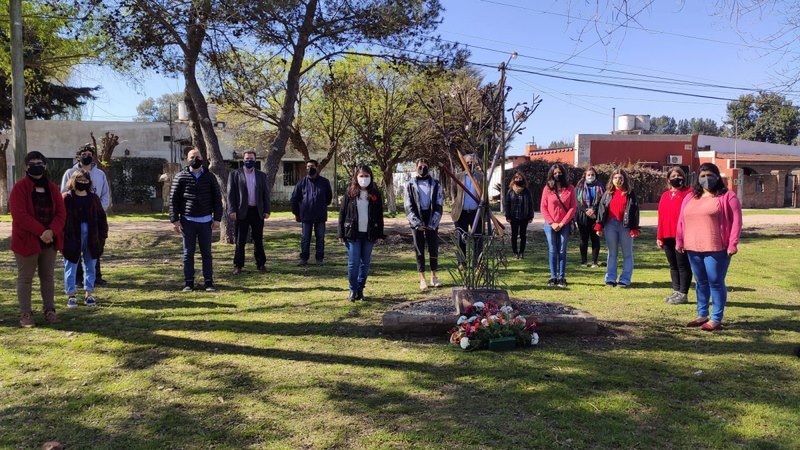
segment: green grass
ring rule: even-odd
[[[694,305],[667,306],[661,299],[670,292],[665,257],[655,249],[652,229],[637,240],[634,287],[624,290],[602,287],[602,270],[576,268],[577,245],[571,241],[568,290],[546,289],[547,267],[542,232],[534,231],[528,262],[513,261],[506,279],[513,296],[563,302],[594,313],[604,323],[601,335],[595,337],[543,336],[540,347],[506,353],[463,352],[447,344],[446,338],[409,339],[381,334],[380,315],[394,304],[419,297],[410,243],[377,246],[366,292],[370,302],[347,303],[345,253],[329,233],[326,267],[294,267],[298,237],[295,232],[271,232],[266,237],[271,274],[255,274],[249,258],[246,276],[230,278],[232,246],[214,244],[217,293],[181,293],[180,241],[170,234],[111,236],[103,268],[113,287],[97,290],[100,309],[64,311],[64,294],[57,295],[62,324],[45,326],[24,330],[16,327],[18,310],[14,296],[15,270],[7,239],[0,240],[0,284],[6,293],[0,305],[0,448],[35,448],[54,438],[72,448],[196,448],[355,449],[634,448],[800,448],[800,359],[790,353],[800,342],[800,269],[796,226],[777,234],[746,234],[728,275],[730,294],[723,331],[711,334],[682,326],[694,316]],[[443,264],[449,267],[452,248],[442,247]],[[56,287],[63,287],[58,269]]]

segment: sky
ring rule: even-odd
[[[530,100],[536,95],[543,101],[526,124],[522,134],[512,142],[510,154],[522,154],[526,143],[534,142],[542,148],[558,140],[573,142],[575,134],[609,133],[614,125],[613,114],[669,115],[677,119],[701,117],[723,122],[728,100],[758,89],[774,90],[781,82],[780,73],[791,66],[791,57],[800,57],[800,49],[796,43],[782,56],[767,49],[769,43],[761,39],[780,28],[781,12],[766,10],[733,20],[729,10],[719,10],[718,1],[674,0],[628,0],[629,10],[639,14],[624,27],[607,12],[601,12],[597,21],[587,20],[596,14],[595,5],[605,6],[605,1],[481,0],[441,0],[445,10],[438,31],[441,38],[467,45],[471,52],[469,62],[479,68],[487,82],[496,82],[500,76],[496,66],[518,53],[508,64],[507,83],[512,88],[507,105]],[[99,97],[86,108],[84,120],[129,121],[136,115],[136,107],[143,99],[183,90],[181,80],[146,73],[134,82],[122,78],[110,70],[85,65],[76,75],[76,82],[102,86]],[[788,91],[786,97],[800,105],[800,93]]]

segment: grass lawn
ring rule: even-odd
[[[464,449],[527,448],[800,448],[800,359],[791,354],[800,341],[800,276],[798,227],[771,234],[746,234],[728,275],[729,297],[724,330],[712,334],[682,326],[695,316],[695,305],[669,306],[661,299],[671,292],[665,258],[654,246],[654,229],[645,230],[636,244],[635,284],[627,290],[602,287],[602,270],[577,268],[577,244],[571,241],[567,290],[549,289],[543,234],[536,229],[527,261],[512,261],[506,280],[513,296],[563,302],[594,313],[604,323],[601,335],[594,337],[542,336],[540,347],[504,353],[464,352],[447,344],[447,339],[409,339],[381,335],[380,314],[398,302],[420,298],[410,242],[377,246],[366,292],[369,302],[347,302],[345,256],[329,231],[327,266],[294,267],[298,238],[296,231],[275,231],[266,235],[270,274],[256,274],[249,258],[246,276],[230,277],[232,246],[214,244],[217,293],[181,293],[180,242],[173,234],[111,236],[103,269],[112,287],[97,290],[100,308],[65,311],[65,295],[56,295],[63,323],[47,327],[37,312],[37,329],[18,329],[14,265],[7,238],[0,241],[0,285],[5,293],[0,302],[0,448],[35,448],[53,438],[72,448]],[[442,247],[443,265],[451,266],[451,248]],[[62,270],[56,270],[56,289],[63,288]]]

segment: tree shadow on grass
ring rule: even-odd
[[[757,309],[768,309],[777,310],[796,311],[800,311],[800,305],[781,304],[771,303],[750,302],[734,301],[729,301],[726,303],[726,307],[746,308]]]

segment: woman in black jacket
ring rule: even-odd
[[[340,242],[345,244],[348,254],[349,301],[353,302],[358,299],[365,300],[363,293],[369,270],[372,250],[375,242],[384,239],[383,198],[374,181],[372,171],[368,166],[364,165],[356,170],[342,202],[339,218],[338,237]]]
[[[582,177],[576,186],[576,197],[578,209],[576,215],[576,221],[580,235],[580,243],[581,267],[588,267],[588,252],[589,240],[591,240],[592,252],[592,263],[591,267],[598,268],[598,261],[600,246],[600,239],[593,229],[596,223],[599,206],[604,193],[604,188],[597,178],[597,171],[592,167],[588,167],[584,172]]]
[[[607,267],[604,283],[608,286],[625,288],[630,285],[634,266],[633,239],[639,236],[639,205],[628,174],[625,170],[618,168],[613,171],[606,190],[598,209],[597,220],[594,228],[599,237],[605,232],[608,250]],[[617,280],[618,266],[618,254],[620,247],[623,255],[623,266],[621,274]]]
[[[528,188],[528,183],[526,178],[521,171],[516,171],[512,177],[509,184],[509,188],[505,195],[504,206],[505,215],[506,219],[511,226],[511,241],[512,251],[516,259],[523,259],[526,246],[527,227],[534,217],[534,211],[532,195]]]

